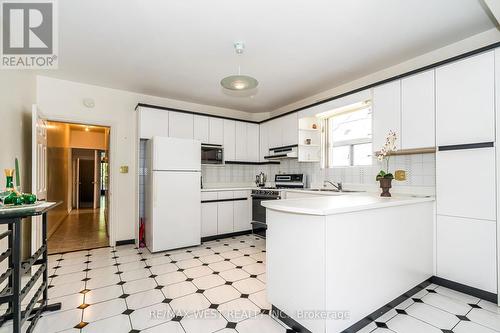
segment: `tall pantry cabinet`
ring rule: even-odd
[[[495,145],[495,51],[489,51],[436,68],[435,76],[436,88],[436,144],[438,148],[436,155],[436,207],[437,211],[436,242],[436,272],[438,277],[482,290],[497,295],[497,238],[496,234],[497,212],[497,184],[496,179],[497,169]]]

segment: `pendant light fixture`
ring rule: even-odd
[[[258,86],[258,81],[254,78],[250,76],[245,75],[241,75],[241,69],[239,64],[238,66],[238,74],[234,75],[228,76],[222,79],[220,83],[223,88],[234,91],[244,91],[253,89]],[[235,51],[237,55],[242,55],[244,51],[244,42],[235,42],[234,45]]]

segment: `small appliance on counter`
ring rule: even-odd
[[[280,189],[301,188],[305,188],[306,182],[306,175],[302,174],[277,174],[275,177],[275,187],[262,187],[258,189],[252,190],[252,225],[253,233],[265,237],[267,227],[266,220],[266,208],[261,205],[261,201],[272,200],[278,200],[281,198]]]
[[[262,172],[260,174],[256,175],[256,179],[255,182],[258,188],[259,187],[265,187],[265,184],[267,180],[267,176]]]

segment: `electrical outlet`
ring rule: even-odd
[[[406,180],[406,171],[404,170],[396,170],[395,173],[395,179],[398,181],[402,181]]]

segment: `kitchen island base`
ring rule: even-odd
[[[412,202],[379,208],[355,210],[327,215],[302,214],[268,208],[267,267],[268,294],[269,302],[310,331],[334,333],[341,332],[433,276],[433,227],[434,202],[430,200]]]

